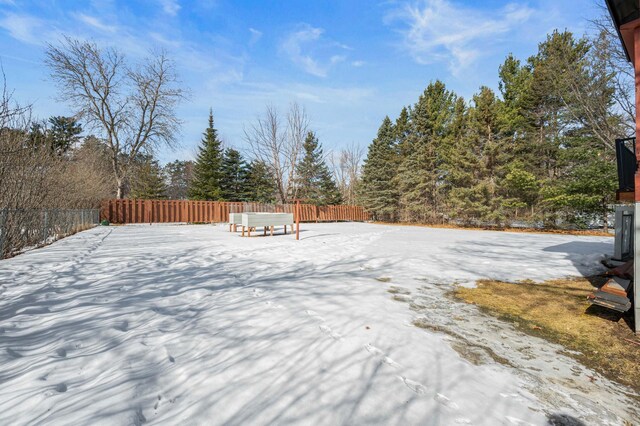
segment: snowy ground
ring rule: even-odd
[[[467,306],[445,297],[453,282],[472,283],[479,278],[540,280],[596,272],[601,256],[612,252],[611,238],[452,230],[360,224],[304,224],[300,242],[289,236],[242,238],[226,231],[226,226],[199,225],[99,227],[56,242],[51,246],[0,262],[0,424],[346,424],[407,424],[542,425],[551,420],[577,418],[588,424],[618,424],[639,419],[639,406],[630,391],[605,380],[561,353],[561,348],[524,334]],[[413,326],[415,320],[422,321],[432,329]]]

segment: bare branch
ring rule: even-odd
[[[186,96],[185,90],[180,87],[173,64],[164,52],[152,54],[137,66],[127,66],[124,56],[115,48],[101,48],[94,43],[66,38],[58,45],[48,44],[45,62],[50,67],[52,80],[59,86],[60,99],[69,103],[75,108],[78,115],[105,140],[109,148],[113,173],[119,198],[124,197],[124,183],[134,158],[143,150],[152,150],[160,146],[175,147],[180,124],[175,109]]]

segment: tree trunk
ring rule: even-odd
[[[123,199],[124,197],[124,180],[122,179],[116,179],[117,185],[117,191],[116,198],[119,199]]]

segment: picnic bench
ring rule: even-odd
[[[283,213],[252,212],[248,213],[231,213],[229,217],[230,233],[232,229],[237,230],[238,225],[242,225],[242,236],[245,237],[245,231],[250,238],[252,230],[256,232],[256,228],[261,227],[263,228],[263,235],[267,236],[267,230],[269,229],[272,236],[274,233],[274,228],[277,226],[284,226],[284,234],[287,234],[287,226],[290,225],[293,232],[294,217],[292,213]]]

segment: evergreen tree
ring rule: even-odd
[[[141,161],[134,166],[132,175],[130,179],[130,189],[129,198],[142,199],[161,199],[166,198],[166,184],[162,170],[157,161],[150,156],[142,156]]]
[[[451,192],[453,215],[466,221],[475,220],[486,222],[500,223],[504,220],[504,216],[500,186],[505,175],[508,158],[505,154],[501,136],[499,130],[499,103],[492,90],[483,86],[478,94],[473,97],[473,106],[469,113],[468,128],[465,143],[460,145],[455,154],[466,160],[462,167],[467,171],[464,182],[458,182]]]
[[[554,31],[538,47],[538,52],[523,63],[510,54],[499,68],[500,97],[486,87],[481,87],[468,106],[440,81],[430,83],[412,108],[403,108],[394,124],[386,117],[369,149],[358,191],[359,202],[380,219],[432,222],[454,218],[462,221],[500,224],[516,219],[541,221],[547,226],[555,226],[558,222],[585,225],[596,220],[605,223],[616,188],[614,139],[625,134],[625,99],[611,66],[610,49],[605,36],[577,39],[569,32]]]
[[[168,163],[164,166],[164,173],[167,178],[167,196],[171,199],[186,199],[193,172],[193,161],[187,161],[175,160],[174,162]]]
[[[323,161],[323,167],[321,167],[319,177],[319,187],[320,197],[317,203],[319,205],[340,205],[343,201],[342,194],[336,183],[333,175],[325,163]]]
[[[277,189],[275,181],[267,165],[263,162],[256,160],[248,164],[246,176],[246,200],[249,201],[263,203],[274,203]]]
[[[223,200],[221,184],[222,174],[222,150],[221,143],[217,135],[217,131],[214,127],[214,122],[212,110],[210,110],[209,119],[209,124],[203,136],[196,161],[193,168],[193,177],[188,192],[189,198],[197,200]]]
[[[341,196],[333,177],[325,161],[322,148],[317,138],[313,132],[308,132],[303,145],[304,155],[302,161],[298,164],[296,181],[298,197],[312,204],[321,205],[328,205],[339,204],[341,201]]]
[[[49,143],[52,151],[58,154],[66,153],[75,143],[79,142],[82,131],[82,128],[75,118],[71,117],[55,116],[48,119],[50,127],[48,131]]]
[[[397,150],[399,161],[408,157],[410,149],[408,142],[408,138],[410,134],[410,112],[407,107],[403,107],[396,121],[394,128],[395,145]]]
[[[357,188],[358,201],[365,209],[374,214],[376,219],[391,221],[397,220],[398,194],[394,180],[397,172],[397,165],[394,141],[397,136],[393,125],[389,117],[385,117],[378,131],[377,136],[369,146],[367,156],[363,166],[361,180]]]
[[[247,197],[247,166],[239,151],[232,148],[227,148],[224,153],[221,170],[222,171],[220,184],[221,188],[222,199],[226,201],[245,201]]]
[[[443,161],[445,157],[446,139],[450,130],[449,126],[453,117],[456,100],[456,95],[448,90],[440,80],[428,85],[411,111],[411,131],[407,141],[410,153],[400,166],[396,180],[401,195],[400,202],[404,215],[404,219],[431,222],[442,220],[445,213],[443,188],[442,183],[444,179]]]

